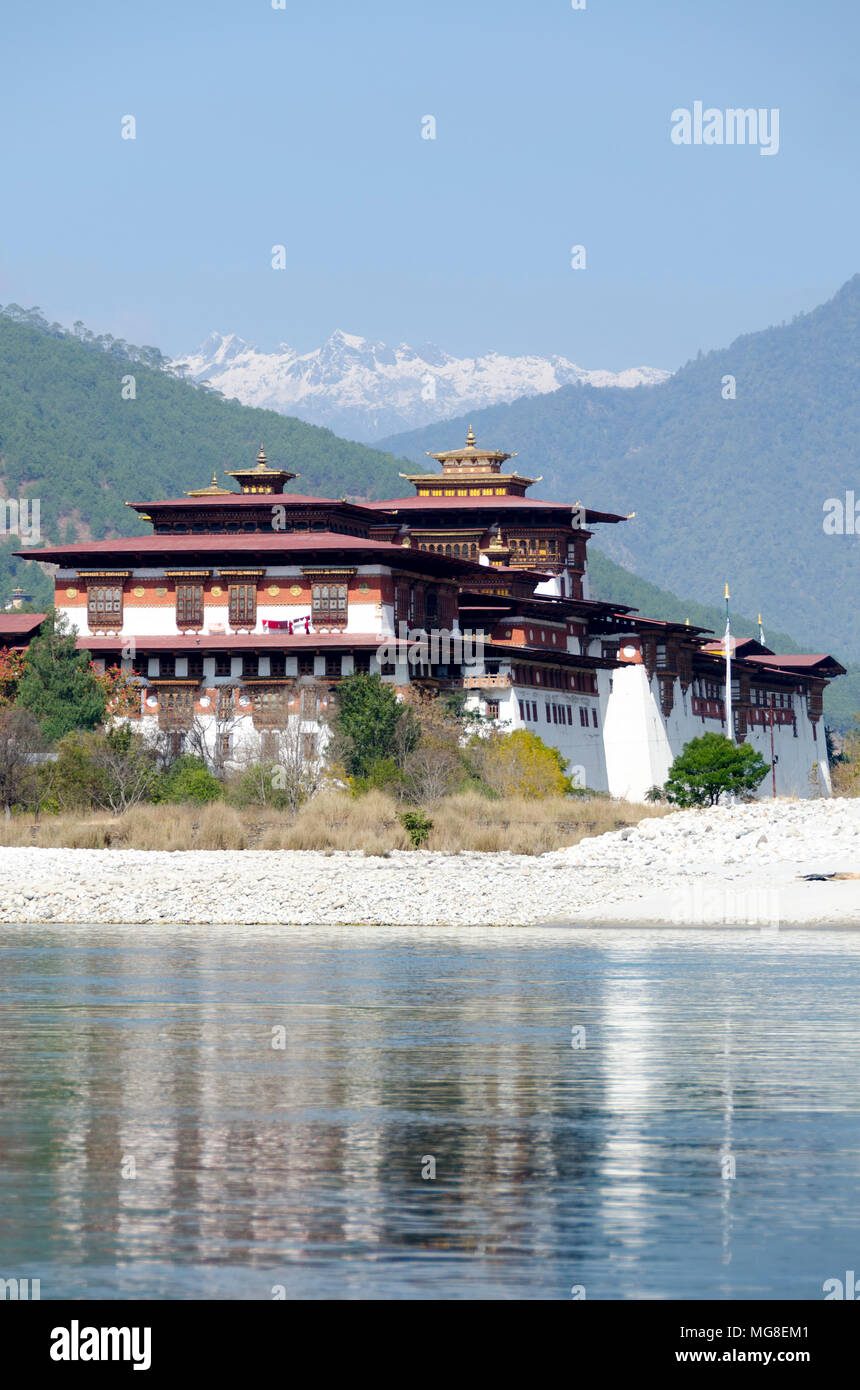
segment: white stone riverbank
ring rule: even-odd
[[[181,852],[14,848],[0,848],[0,923],[249,924],[493,925],[588,924],[756,925],[766,927],[827,924],[860,926],[860,881],[800,882],[799,874],[860,871],[860,800],[801,801],[778,801],[672,815],[584,841],[569,849],[537,857],[503,854],[399,852],[380,858],[340,852],[214,851]]]

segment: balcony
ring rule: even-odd
[[[491,689],[498,688],[507,689],[511,688],[513,681],[510,674],[472,675],[463,676],[460,682],[455,682],[465,689]]]

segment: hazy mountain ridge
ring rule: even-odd
[[[860,487],[857,448],[860,430],[860,274],[827,303],[785,325],[742,336],[728,347],[702,355],[647,392],[565,386],[551,395],[517,401],[382,441],[385,447],[423,463],[426,450],[438,451],[460,443],[470,421],[480,443],[516,451],[519,471],[543,478],[539,495],[637,515],[633,522],[598,530],[597,543],[621,564],[667,589],[706,603],[719,602],[727,580],[739,612],[764,612],[766,626],[791,632],[808,648],[831,651],[842,660],[856,661],[860,652],[860,611],[856,599],[860,567],[860,536],[823,533],[824,501]],[[736,397],[723,398],[732,377]]]
[[[485,354],[474,358],[457,358],[430,344],[415,348],[403,343],[394,348],[337,330],[321,348],[300,354],[283,342],[275,352],[263,352],[233,334],[212,333],[194,353],[173,363],[173,368],[246,405],[274,409],[329,428],[348,437],[371,441],[387,434],[521,397],[549,393],[569,384],[627,388],[664,381],[670,374],[658,368],[636,367],[619,373],[584,369],[559,356]]]
[[[276,412],[251,409],[175,377],[156,348],[138,348],[113,339],[48,323],[38,311],[9,306],[0,313],[0,488],[6,497],[40,499],[42,542],[138,533],[148,529],[124,502],[181,496],[185,490],[209,483],[214,469],[225,484],[224,470],[252,464],[262,442],[271,461],[299,474],[293,490],[332,496],[380,497],[398,493],[403,461]],[[0,603],[7,600],[16,581],[43,598],[49,590],[40,571],[10,557],[22,544],[17,534],[0,537]],[[134,381],[134,398],[123,398],[123,383]]]

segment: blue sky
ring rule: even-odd
[[[47,2],[6,9],[0,112],[3,202],[0,223],[0,301],[40,306],[48,316],[178,352],[194,347],[211,329],[234,331],[266,348],[284,340],[304,351],[338,328],[391,342],[434,342],[450,351],[558,352],[587,367],[678,366],[690,356],[823,302],[857,269],[860,6],[853,0],[659,0],[589,0],[583,12],[564,0],[364,0],[289,0],[277,11],[269,0],[154,0],[141,4]],[[769,158],[753,147],[679,147],[670,142],[671,112],[700,100],[709,106],[780,109],[780,150]],[[570,247],[586,245],[587,269],[571,270]],[[286,246],[287,269],[270,268],[274,244]],[[121,140],[121,118],[135,116],[137,139]],[[421,140],[421,119],[436,119],[436,140]]]

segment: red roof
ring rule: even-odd
[[[339,552],[353,558],[363,553],[397,568],[422,569],[454,576],[458,571],[485,572],[485,568],[474,561],[372,539],[343,535],[332,532],[265,532],[212,534],[158,534],[79,543],[14,552],[21,558],[58,564],[80,563],[108,556],[140,557],[190,555],[197,556],[241,553],[249,557],[259,552],[271,556],[325,552],[327,556]]]
[[[45,613],[40,613],[0,612],[0,639],[7,635],[27,635],[37,629],[45,620]]]
[[[373,501],[361,505],[367,509],[396,512],[402,510],[420,510],[455,509],[459,507],[482,508],[492,511],[498,508],[541,509],[570,512],[574,509],[572,504],[530,498],[526,496],[485,496],[425,497],[417,496]],[[627,520],[625,516],[585,509],[586,521],[615,523]]]
[[[743,658],[758,665],[789,670],[809,670],[821,666],[837,669],[840,674],[846,671],[835,658],[828,654],[773,654],[771,655],[752,655]]]
[[[758,653],[764,655],[772,655],[771,650],[753,638],[730,637],[731,653],[741,655],[754,655]],[[721,638],[705,644],[705,650],[724,653],[725,647],[725,639]]]
[[[165,507],[199,508],[204,509],[221,506],[262,507],[293,504],[346,508],[353,510],[363,510],[367,505],[344,500],[293,493],[273,494],[260,493],[250,494],[229,492],[224,494],[168,499],[161,499],[156,501],[125,504],[136,510],[143,511]]]

